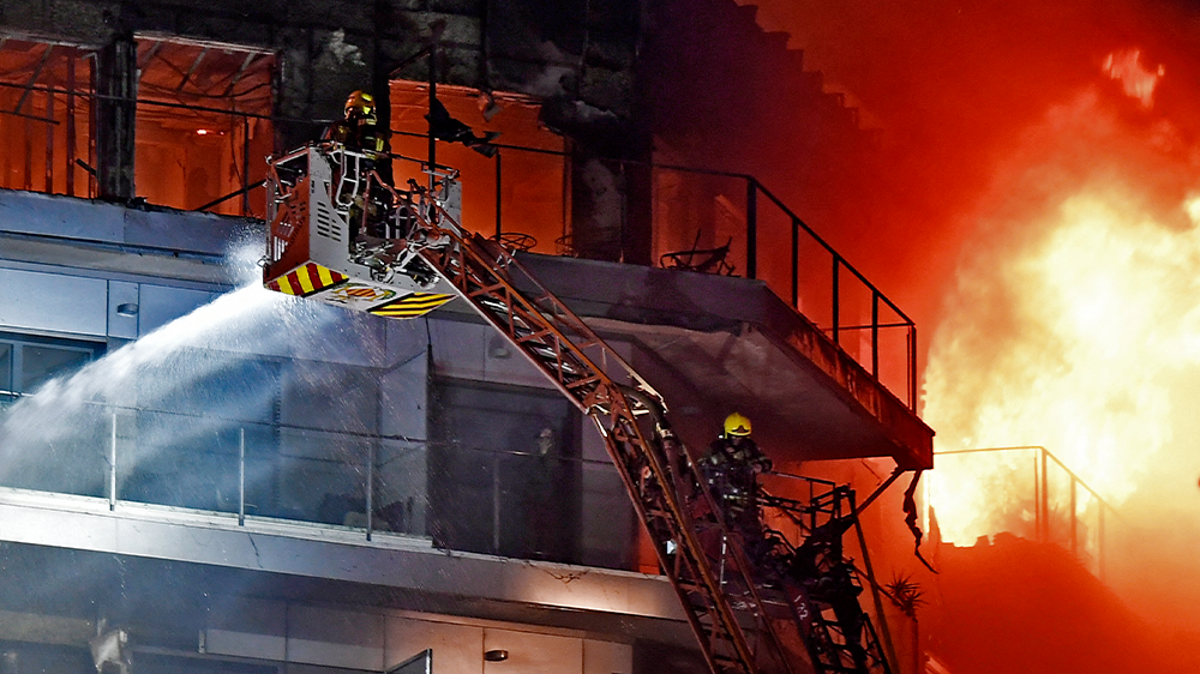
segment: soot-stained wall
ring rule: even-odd
[[[608,0],[603,2],[532,0],[313,0],[244,2],[240,0],[13,0],[0,7],[0,33],[100,47],[131,35],[162,35],[254,46],[279,53],[280,70],[277,79],[276,114],[282,117],[300,120],[337,118],[347,92],[358,88],[381,91],[388,76],[420,80],[428,79],[428,59],[417,59],[396,71],[411,56],[426,47],[433,31],[439,31],[438,80],[444,83],[525,94],[549,102],[548,123],[585,139],[601,126],[609,136],[632,117],[632,67],[639,39],[640,11],[638,0]]]

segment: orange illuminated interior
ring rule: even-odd
[[[137,195],[154,204],[189,210],[202,209],[217,200],[263,180],[266,174],[265,158],[273,152],[273,131],[269,118],[272,107],[271,79],[276,59],[271,54],[231,45],[138,37],[139,80],[136,137],[135,180]],[[238,194],[204,210],[216,213],[262,217],[265,213],[265,191],[261,187],[249,189],[246,199]]]
[[[496,93],[490,98],[476,89],[438,85],[437,95],[452,117],[468,125],[476,137],[490,131],[502,134],[494,141],[500,148],[498,154],[501,170],[499,209],[501,230],[505,235],[526,234],[536,240],[531,250],[552,254],[564,252],[560,243],[567,230],[569,199],[565,196],[567,181],[563,138],[540,125],[538,119],[540,107],[529,99],[515,95]],[[436,163],[459,170],[463,202],[463,225],[470,230],[492,237],[497,232],[497,157],[490,158],[462,144],[438,142]],[[416,161],[399,160],[394,163],[396,182],[401,185],[410,177],[417,177],[420,172],[418,162],[428,160],[427,122],[424,118],[429,109],[429,93],[427,83],[394,80],[391,84],[393,152]],[[486,120],[483,113],[489,101],[495,101],[494,113]]]
[[[88,172],[76,159],[90,166],[90,88],[92,65],[91,53],[72,46],[7,39],[0,41],[0,187],[14,189],[83,196],[92,196],[93,188]]]

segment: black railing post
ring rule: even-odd
[[[500,453],[493,454],[492,477],[492,552],[495,554],[500,554],[501,541],[501,494],[500,471]]]
[[[242,215],[247,217],[250,213],[249,187],[250,143],[249,133],[250,133],[249,117],[243,115],[243,151],[242,174]]]
[[[114,512],[117,499],[117,413],[115,409],[112,416],[110,452],[109,461],[109,487],[108,491],[109,501],[109,510]]]
[[[374,531],[374,462],[376,462],[376,440],[367,440],[367,470],[365,495],[367,523],[367,540],[371,541],[371,532]]]
[[[791,265],[792,276],[791,279],[791,304],[794,309],[799,309],[799,249],[799,232],[800,226],[798,218],[792,217],[792,226]]]
[[[746,206],[747,216],[747,278],[756,279],[757,270],[757,184],[754,178],[750,177],[747,181],[747,202]]]
[[[436,146],[436,139],[434,135],[433,120],[433,112],[437,99],[437,44],[436,39],[429,47],[428,89],[429,97],[428,102],[429,106],[428,151],[429,170],[431,171],[430,180],[433,180],[432,173],[437,169]],[[434,186],[431,181],[430,187]]]
[[[54,185],[54,123],[47,122],[45,126],[46,132],[45,167],[45,194],[54,194],[53,183]],[[46,92],[46,117],[49,119],[54,119],[55,113],[54,109],[55,103],[54,88],[49,88]]]
[[[371,541],[373,531],[374,489],[375,475],[374,471],[376,459],[375,440],[368,441],[366,474],[365,495],[366,535],[366,540]]]
[[[495,156],[495,235],[498,242],[502,234],[502,153],[498,151]]]
[[[833,256],[832,277],[832,335],[835,343],[840,344],[839,334],[840,322],[839,276],[840,258],[836,254]]]
[[[75,196],[75,155],[76,133],[75,110],[75,96],[76,76],[75,69],[77,53],[74,48],[69,48],[67,52],[66,91],[66,178],[65,193],[69,196]]]
[[[912,411],[916,412],[918,405],[917,346],[916,328],[914,324],[910,322],[908,332],[909,336],[908,341],[908,389],[909,406]]]
[[[871,325],[872,355],[872,374],[877,380],[879,376],[879,292],[875,289],[872,294],[872,321]]]

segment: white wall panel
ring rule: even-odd
[[[631,674],[633,667],[633,654],[631,645],[592,640],[584,640],[583,647],[583,674]]]
[[[139,334],[144,335],[210,302],[217,297],[217,293],[149,284],[142,284],[140,289]]]
[[[107,331],[107,283],[103,279],[7,269],[0,269],[0,328],[43,330],[103,337]]]
[[[482,621],[434,615],[344,610],[260,600],[246,599],[246,610],[213,608],[203,635],[206,653],[382,672],[428,649],[432,649],[434,674],[629,674],[632,670],[632,649],[631,645],[584,639],[552,628]],[[498,662],[486,662],[483,655],[490,650],[507,650],[508,659]]]
[[[484,632],[484,651],[503,650],[508,651],[508,659],[500,662],[484,662],[484,674],[581,674],[583,665],[583,640],[579,639],[528,632],[488,628]]]
[[[288,612],[288,656],[291,661],[330,666],[375,671],[383,671],[384,619],[382,615],[300,606],[291,606]]]
[[[479,380],[484,376],[483,356],[485,347],[485,337],[495,330],[487,326],[449,321],[430,320],[435,367],[439,375]]]
[[[433,648],[433,671],[437,674],[483,674],[483,628],[476,626],[394,617],[389,617],[386,629],[386,648],[385,663],[388,668],[399,663],[428,648]]]
[[[380,403],[380,434],[387,436],[396,436],[416,440],[424,440],[427,436],[427,408],[428,388],[426,359],[423,354],[418,354],[413,359],[382,374],[380,381],[381,396]]]
[[[496,329],[488,325],[436,320],[430,322],[434,348],[434,359],[438,374],[459,378],[544,388],[552,386],[541,372],[505,340]]]
[[[33,234],[48,234],[61,237],[120,243],[123,239],[125,207],[88,200],[18,191],[0,190],[0,230]]]

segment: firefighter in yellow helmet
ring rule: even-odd
[[[331,124],[325,133],[324,139],[339,143],[349,150],[361,152],[371,157],[383,151],[385,138],[377,128],[377,121],[375,99],[371,94],[361,91],[353,91],[347,99],[344,108],[344,118]]]
[[[391,211],[391,201],[386,190],[371,184],[377,165],[384,156],[385,136],[377,127],[375,98],[370,94],[362,91],[354,91],[347,98],[344,108],[344,119],[333,122],[326,130],[322,139],[330,144],[327,149],[331,151],[342,149],[349,151],[334,161],[340,174],[334,179],[339,193],[331,195],[337,205],[346,207],[351,233],[348,242],[351,254],[355,253],[361,233],[378,237],[384,235],[383,226]]]
[[[710,446],[708,451],[701,460],[701,472],[724,515],[726,525],[732,529],[740,530],[748,539],[762,537],[762,530],[757,503],[757,474],[771,470],[771,461],[761,451],[751,437],[752,427],[749,418],[735,411],[725,419],[723,433]]]

